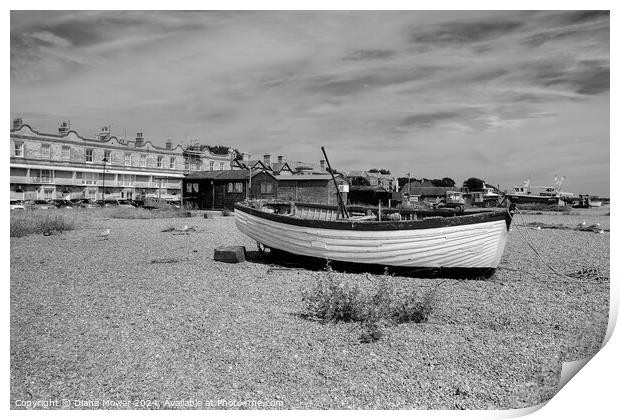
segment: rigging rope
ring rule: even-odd
[[[554,274],[561,278],[573,280],[576,278],[583,278],[582,274],[591,274],[593,270],[597,272],[595,278],[598,280],[607,280],[608,277],[603,276],[598,268],[588,269],[584,269],[576,273],[567,274],[558,272],[552,265],[545,260],[533,244],[533,241],[526,229],[526,235],[524,235],[519,227],[516,223],[511,212],[508,213],[516,229],[528,245],[537,256],[549,269]],[[516,206],[514,208],[521,218],[522,226],[527,227],[521,211]]]

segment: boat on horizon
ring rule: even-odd
[[[496,269],[504,250],[512,218],[509,209],[471,209],[463,212],[448,208],[425,210],[406,208],[350,207],[344,212],[342,207],[307,203],[247,201],[234,204],[235,221],[238,229],[257,242],[259,247],[307,257],[312,257],[347,263],[415,268],[455,268]]]
[[[512,203],[519,204],[550,204],[563,206],[572,202],[573,198],[573,194],[569,192],[564,192],[560,190],[565,179],[563,176],[559,181],[557,175],[554,180],[554,186],[530,186],[530,179],[528,179],[521,184],[513,187],[513,191],[505,194],[505,197],[509,199]]]

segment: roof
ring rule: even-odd
[[[366,173],[366,171],[359,171],[355,170],[353,171],[349,171],[347,175],[349,177],[365,177]]]
[[[368,186],[352,185],[349,187],[350,191],[368,191],[385,192],[389,192],[385,188],[379,185],[373,186]]]
[[[287,162],[275,162],[277,163],[272,163],[271,166],[274,172],[277,173],[278,173],[285,169],[285,168],[292,172],[294,171],[290,168],[290,167]]]
[[[189,173],[185,178],[189,180],[199,179],[212,180],[243,180],[249,178],[249,170],[221,170],[217,171],[200,171]]]
[[[244,169],[242,170],[230,170],[208,171],[199,171],[188,174],[185,178],[189,180],[201,179],[210,180],[245,180],[249,179],[250,170]],[[252,178],[263,173],[268,175],[273,178],[275,178],[269,171],[263,170],[258,171],[252,171]]]
[[[332,176],[328,174],[296,174],[294,175],[277,175],[276,178],[279,181],[285,181],[292,180],[290,181],[309,180],[332,180]],[[335,174],[336,178],[342,178],[342,176]]]

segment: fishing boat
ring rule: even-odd
[[[508,209],[484,209],[465,211],[448,208],[429,210],[402,209],[374,207],[350,207],[344,212],[342,207],[308,203],[247,201],[234,204],[235,221],[239,230],[257,242],[260,248],[283,251],[297,255],[350,263],[417,268],[469,268],[496,269],[499,263],[505,246],[511,221],[511,215]]]
[[[513,191],[505,194],[505,197],[509,199],[512,203],[521,204],[550,204],[563,206],[572,201],[572,193],[560,191],[565,178],[563,176],[559,181],[556,175],[554,182],[554,186],[530,186],[530,179],[524,181],[522,185],[513,186]]]

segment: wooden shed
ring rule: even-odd
[[[277,198],[278,186],[278,181],[270,172],[262,171],[255,174],[253,170],[250,190],[252,199],[272,200]]]
[[[275,177],[266,171],[252,171],[252,178],[251,187],[249,184],[250,170],[225,170],[223,171],[201,171],[188,174],[183,181],[184,201],[188,203],[193,203],[194,207],[201,209],[210,210],[232,209],[234,204],[248,198],[248,187],[250,190],[250,198],[270,200],[277,198],[278,183]]]
[[[197,208],[211,210],[232,209],[235,202],[243,201],[246,197],[250,170],[224,170],[220,171],[201,171],[188,174],[183,180],[183,186],[184,202],[191,203]]]
[[[278,182],[277,189],[277,198],[281,200],[320,204],[334,205],[338,205],[337,190],[330,174],[298,174],[296,175],[283,175],[275,176]],[[342,197],[345,203],[347,202],[348,184],[345,178],[341,175],[337,175],[336,180],[341,191]]]

